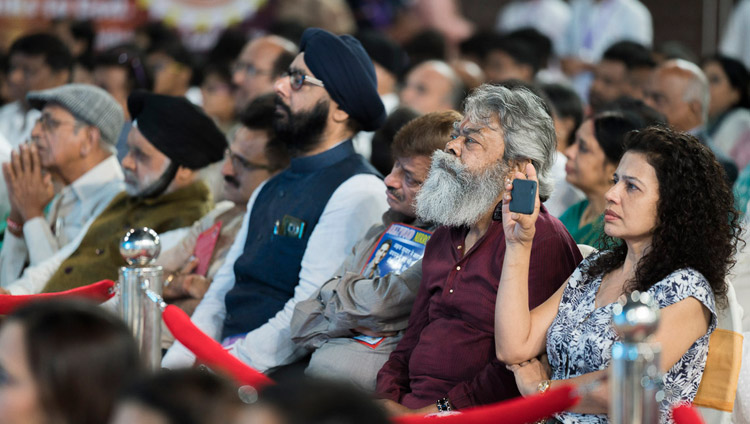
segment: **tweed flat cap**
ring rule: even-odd
[[[32,107],[40,110],[48,103],[55,103],[66,109],[76,118],[99,129],[105,142],[114,146],[117,142],[124,123],[124,114],[122,108],[112,96],[104,90],[96,86],[85,84],[69,84],[46,90],[29,92],[26,98]]]

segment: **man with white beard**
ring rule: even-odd
[[[492,303],[499,283],[505,247],[501,213],[501,203],[507,178],[530,162],[538,169],[540,198],[545,199],[551,194],[553,184],[549,175],[555,151],[555,135],[552,120],[540,99],[526,89],[483,85],[467,97],[463,120],[457,124],[445,150],[434,152],[429,175],[417,197],[417,214],[421,219],[441,224],[428,243],[421,265],[416,263],[411,272],[422,273],[422,280],[404,337],[378,375],[377,392],[391,414],[424,413],[462,409],[519,396],[513,374],[496,358],[493,332],[495,307]],[[529,307],[533,308],[548,298],[566,279],[582,258],[577,246],[562,224],[542,207],[533,246],[529,283]]]

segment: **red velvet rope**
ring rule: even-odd
[[[186,313],[174,305],[168,305],[162,314],[163,320],[175,338],[196,355],[197,359],[212,369],[222,371],[230,376],[243,385],[250,385],[258,389],[275,382],[262,373],[246,365],[230,354],[216,341],[204,333],[193,324]]]
[[[111,280],[103,280],[93,284],[61,292],[37,294],[33,295],[0,295],[0,315],[7,315],[17,308],[35,300],[71,297],[84,298],[101,303],[113,297],[115,293],[114,287],[115,283]]]
[[[523,398],[521,397],[490,405],[468,409],[458,414],[439,416],[431,416],[411,415],[395,418],[393,423],[400,424],[435,423],[442,424],[485,424],[489,423],[522,424],[536,421],[567,409],[575,405],[580,400],[573,386],[565,386],[553,389],[541,394]]]
[[[680,405],[673,409],[673,417],[676,424],[705,424],[703,419],[699,412],[693,406],[689,405]]]

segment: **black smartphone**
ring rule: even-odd
[[[509,210],[512,212],[527,214],[532,214],[534,209],[536,198],[537,182],[532,180],[514,179],[511,194],[512,198],[509,204]]]

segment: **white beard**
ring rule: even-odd
[[[482,217],[493,210],[504,187],[504,179],[510,168],[504,161],[493,164],[476,174],[466,169],[465,165],[454,155],[439,150],[432,155],[432,162],[428,176],[416,198],[417,214],[422,220],[452,227],[471,226],[477,223]]]

